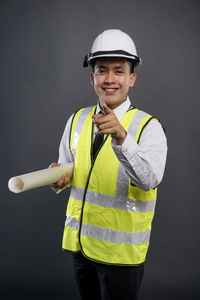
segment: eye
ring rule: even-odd
[[[105,70],[103,69],[99,69],[97,72],[97,74],[104,74],[105,72]]]
[[[120,75],[124,73],[123,72],[122,70],[118,70],[117,69],[116,74]]]

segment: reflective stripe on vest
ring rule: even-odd
[[[110,196],[103,194],[98,193],[93,191],[87,190],[87,195],[86,202],[105,207],[110,208],[120,209],[120,210],[136,212],[154,212],[156,203],[156,200],[143,200],[127,199],[129,198],[124,199],[124,196]],[[84,189],[79,188],[75,187],[72,187],[70,197],[82,201],[83,199],[84,193]]]
[[[91,111],[94,107],[95,106],[91,106],[81,110],[79,117],[76,124],[74,135],[72,143],[72,145],[71,149],[74,156],[74,161],[76,157],[76,149],[78,144],[79,138],[83,124]]]
[[[135,245],[143,243],[148,242],[150,237],[150,231],[140,232],[135,232],[133,233],[121,231],[120,232],[100,227],[82,223],[81,232],[82,236],[87,236],[92,238],[100,240],[117,244],[121,243],[131,245]],[[80,222],[74,218],[67,216],[66,222],[65,225],[74,228],[75,230],[79,230]]]
[[[71,149],[75,158],[75,169],[72,183],[72,187],[67,210],[67,216],[63,239],[63,248],[68,250],[75,251],[82,250],[83,254],[91,259],[105,263],[118,264],[123,265],[138,264],[144,262],[148,248],[151,228],[151,224],[154,214],[157,190],[143,191],[137,187],[131,185],[129,176],[128,178],[123,167],[116,157],[112,149],[110,136],[105,140],[94,162],[91,157],[92,135],[92,116],[96,107],[81,110],[75,117],[72,126],[72,132],[70,142]],[[125,114],[120,123],[132,138],[137,142],[145,125],[153,117],[137,109],[133,109]]]

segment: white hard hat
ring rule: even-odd
[[[85,56],[83,66],[86,67],[90,64],[91,65],[92,60],[102,57],[120,57],[130,59],[134,64],[135,67],[141,63],[141,59],[137,56],[137,53],[135,45],[133,41],[129,35],[122,31],[117,29],[108,29],[110,30],[106,30],[97,36],[93,43],[91,50],[89,54]]]

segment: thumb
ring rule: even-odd
[[[102,106],[104,113],[104,114],[108,114],[112,112],[112,110],[108,107],[106,103],[103,103]]]

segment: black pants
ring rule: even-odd
[[[137,300],[140,286],[142,279],[144,271],[144,263],[137,266],[120,266],[108,265],[97,263],[85,258],[80,252],[75,252],[77,253],[73,253],[73,263],[75,279],[78,286],[80,295],[82,300]]]

